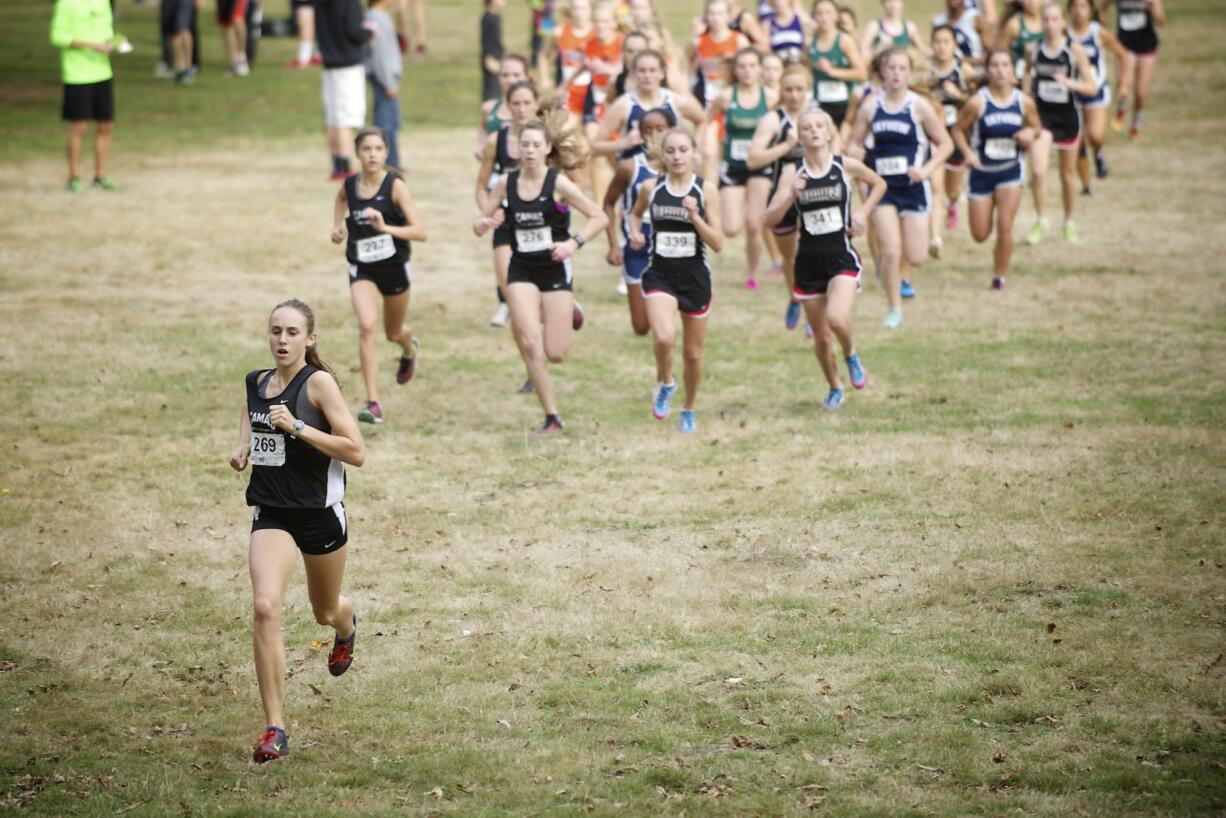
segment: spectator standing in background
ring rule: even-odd
[[[61,68],[64,87],[62,119],[69,123],[67,154],[69,169],[68,191],[81,192],[80,169],[81,146],[88,121],[96,121],[94,145],[95,174],[93,188],[112,192],[118,188],[107,176],[107,171],[114,115],[113,73],[109,56],[115,41],[112,10],[108,0],[56,0],[50,34],[50,42],[61,50]]]
[[[501,11],[505,5],[505,0],[485,0],[485,11],[481,20],[481,55],[482,77],[482,102],[498,99],[502,93],[499,82],[499,75],[504,49],[502,38]]]
[[[194,0],[161,0],[160,11],[162,33],[167,50],[167,63],[177,84],[192,84],[197,73],[194,56],[197,48],[195,25],[196,11]]]
[[[250,71],[246,53],[247,39],[247,27],[246,18],[249,0],[217,0],[216,10],[218,23],[222,30],[224,43],[230,67],[229,71],[232,75],[240,77],[248,76]]]
[[[175,22],[174,18],[182,0],[162,0],[160,5],[159,24],[162,46],[162,58],[155,67],[154,76],[158,78],[173,78],[176,74],[174,67],[176,62],[173,41],[175,33],[172,29]],[[197,10],[194,2],[188,2],[187,6],[190,20],[187,30],[190,36],[190,65],[193,76],[199,73],[201,66],[199,47],[200,41],[197,24]]]
[[[293,17],[298,37],[297,53],[294,59],[286,67],[293,69],[305,69],[320,62],[315,46],[315,11],[311,0],[291,0],[291,7],[293,11]]]
[[[398,133],[402,119],[399,91],[400,80],[403,72],[403,59],[396,30],[392,19],[387,10],[391,0],[370,0],[366,20],[375,26],[369,57],[366,63],[367,76],[372,86],[374,103],[373,124],[383,131],[388,150],[386,164],[399,169],[398,146]]]
[[[366,21],[359,0],[312,0],[318,44],[323,63],[322,94],[325,121],[332,162],[332,180],[341,180],[349,175],[349,154],[351,150],[353,130],[364,127],[366,118],[365,44],[373,37],[376,27],[373,22]]]
[[[409,47],[408,24],[408,18],[411,13],[416,31],[417,41],[414,51],[418,56],[425,56],[427,52],[427,31],[424,4],[425,0],[395,0],[395,15],[398,25],[398,44],[402,52],[407,52]]]

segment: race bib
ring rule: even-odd
[[[875,169],[878,175],[883,176],[897,176],[906,174],[908,165],[906,157],[900,156],[878,158],[875,162]]]
[[[836,103],[847,102],[849,98],[848,88],[846,82],[831,80],[823,80],[818,82],[817,87],[817,98],[820,103]]]
[[[250,447],[250,462],[256,466],[280,467],[284,465],[286,460],[285,435],[279,432],[273,433],[253,430]]]
[[[1037,87],[1037,94],[1039,98],[1045,102],[1058,104],[1067,103],[1070,98],[1070,93],[1067,87],[1053,80],[1039,80]]]
[[[751,140],[743,139],[733,139],[730,143],[730,159],[743,162],[748,158],[751,142]]]
[[[1124,31],[1137,31],[1146,27],[1146,12],[1126,12],[1119,15],[1119,28]]]
[[[827,207],[810,211],[802,211],[803,224],[806,232],[812,235],[824,235],[840,231],[844,228],[842,209],[835,207]]]
[[[958,115],[958,110],[956,106],[952,104],[945,104],[943,107],[946,127],[951,127],[956,123]]]
[[[392,257],[395,253],[395,248],[391,234],[382,233],[376,236],[357,240],[356,244],[357,258],[360,263],[372,263],[385,260]]]
[[[551,250],[553,244],[551,230],[545,227],[529,229],[517,229],[515,233],[518,252],[530,253]]]
[[[673,259],[680,258],[689,258],[695,256],[697,235],[693,233],[680,233],[662,232],[655,235],[655,253],[660,257]]]
[[[990,138],[985,141],[984,146],[984,156],[990,160],[997,161],[1008,161],[1017,158],[1018,148],[1016,141],[1011,138]]]

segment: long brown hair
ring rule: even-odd
[[[282,308],[290,308],[299,312],[306,320],[306,330],[308,335],[314,334],[316,325],[315,314],[309,305],[297,298],[291,298],[278,303],[270,313],[270,318],[273,313]],[[310,344],[305,351],[305,359],[306,363],[318,369],[326,372],[336,380],[335,372],[320,356],[316,344]]]
[[[377,136],[383,143],[386,149],[390,149],[390,144],[387,136],[381,128],[373,126],[367,126],[358,130],[354,138],[354,149],[356,153],[362,142],[367,138]],[[385,168],[389,174],[393,175],[395,178],[403,180],[405,176],[400,169],[385,162]]]
[[[558,109],[543,111],[540,117],[524,125],[520,132],[535,131],[542,133],[550,148],[549,154],[545,158],[546,164],[558,170],[569,171],[583,166],[587,162],[588,156],[577,127],[568,123],[567,111]]]

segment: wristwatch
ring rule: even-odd
[[[291,436],[296,439],[301,431],[305,428],[305,421],[301,419],[296,419],[293,425],[293,431],[291,432]]]
[[[577,249],[581,248],[585,245],[585,241],[580,234],[572,234],[569,238],[576,243]]]

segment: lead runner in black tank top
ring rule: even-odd
[[[247,374],[238,445],[229,463],[237,471],[253,468],[245,499],[254,508],[249,557],[254,606],[254,646],[256,673],[267,726],[252,750],[257,764],[289,754],[283,709],[286,662],[280,627],[286,589],[301,552],[306,571],[309,596],[317,623],[334,628],[335,640],[327,661],[330,673],[339,677],[351,664],[357,625],[351,601],[340,594],[347,553],[348,528],[343,499],[345,484],[344,465],[361,466],[364,461],[364,444],[358,426],[348,410],[333,375],[317,354],[314,315],[309,306],[294,299],[277,304],[268,320],[268,340],[276,367]]]
[[[573,332],[575,307],[572,293],[570,257],[608,226],[604,212],[558,169],[578,167],[584,158],[575,132],[562,123],[550,124],[535,119],[520,130],[519,146],[520,168],[501,179],[486,198],[483,213],[473,225],[478,236],[505,223],[510,228],[512,241],[506,293],[515,336],[531,382],[546,414],[540,432],[559,431],[563,428],[546,362],[561,363],[568,352]],[[581,233],[570,233],[570,212],[573,207],[588,218]]]
[[[1122,46],[1133,54],[1131,69],[1117,57],[1116,66],[1117,83],[1123,77],[1125,70],[1133,71],[1133,113],[1129,130],[1129,137],[1135,139],[1140,136],[1140,125],[1143,112],[1148,100],[1157,61],[1159,41],[1157,29],[1165,24],[1166,18],[1163,0],[1105,0],[1102,9],[1104,19],[1108,8],[1114,2],[1117,7],[1116,35]],[[1121,92],[1112,122],[1113,131],[1122,131],[1125,122],[1128,97]]]
[[[334,243],[346,242],[351,300],[358,320],[360,361],[367,399],[357,418],[363,422],[382,423],[384,415],[379,395],[377,329],[382,299],[382,322],[386,338],[402,349],[396,375],[397,384],[407,383],[414,376],[418,341],[405,321],[409,305],[411,241],[425,242],[427,235],[405,183],[399,172],[386,168],[387,144],[381,129],[364,127],[355,138],[355,147],[362,171],[346,179],[342,185],[334,205],[334,226],[331,238]]]
[[[799,211],[799,240],[795,265],[794,297],[802,302],[814,335],[816,355],[830,388],[822,405],[831,411],[840,407],[844,394],[834,353],[834,338],[840,343],[852,386],[858,390],[867,384],[867,376],[859,359],[852,335],[852,311],[859,286],[861,267],[859,255],[852,244],[852,238],[864,234],[869,217],[888,189],[885,180],[854,158],[832,154],[831,145],[837,137],[837,128],[827,111],[814,110],[804,113],[797,124],[804,153],[800,166],[789,166],[767,211],[767,219],[778,218],[794,208]],[[853,189],[858,183],[869,190],[860,208],[852,210]]]
[[[668,418],[676,385],[673,375],[673,349],[675,345],[675,315],[680,310],[683,333],[685,401],[681,415],[680,432],[697,432],[694,405],[702,374],[702,356],[712,295],[711,278],[706,256],[708,250],[719,253],[724,238],[720,225],[719,193],[715,184],[696,175],[697,151],[692,133],[676,127],[665,134],[660,147],[666,174],[644,181],[628,222],[631,248],[642,249],[647,245],[641,227],[650,207],[651,226],[651,258],[641,284],[654,341],[657,383],[652,392],[652,414],[658,421]]]

